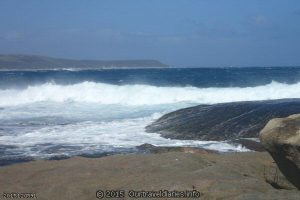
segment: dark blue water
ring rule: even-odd
[[[184,86],[207,87],[250,87],[269,84],[273,81],[290,84],[297,83],[300,79],[300,67],[270,67],[266,68],[260,67],[255,67],[251,68],[184,68],[162,69],[126,69],[120,70],[116,69],[100,70],[65,71],[26,71],[0,72],[0,87],[3,88],[16,87],[39,84],[47,82],[51,82],[59,84],[73,84],[85,81],[98,82],[121,85],[128,84],[142,84],[158,86]]]

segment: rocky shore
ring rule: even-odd
[[[145,199],[145,195],[168,193],[163,194],[197,194],[200,199],[227,199],[234,200],[255,199],[270,200],[283,199],[298,200],[300,195],[299,185],[299,143],[300,115],[295,115],[285,118],[271,120],[266,126],[267,120],[272,117],[288,115],[300,110],[300,104],[298,100],[284,100],[285,101],[249,102],[241,102],[228,105],[222,104],[210,106],[200,106],[181,110],[164,116],[156,122],[148,127],[148,131],[161,129],[173,134],[175,138],[181,138],[181,134],[185,134],[193,139],[213,138],[228,139],[233,143],[239,143],[256,150],[256,152],[224,153],[198,148],[184,147],[157,147],[150,144],[144,144],[138,147],[139,153],[120,154],[96,158],[75,157],[62,160],[40,160],[0,167],[0,198],[10,198],[31,195],[38,199],[95,199],[99,198],[106,199]],[[260,133],[261,144],[256,139],[243,137],[250,136],[258,137],[259,131],[264,125],[265,127]],[[210,134],[203,135],[199,126],[209,131],[209,126],[212,126]],[[175,199],[166,196],[152,199]],[[202,122],[206,120],[208,124],[204,127]],[[131,198],[134,193],[140,198]],[[221,135],[219,130],[223,129],[225,134]],[[229,105],[231,112],[225,112]],[[215,113],[225,113],[220,115]]]
[[[281,117],[287,117],[293,114],[300,113],[300,99],[283,99],[279,100],[257,101],[225,103],[209,105],[200,105],[182,109],[166,114],[153,123],[146,127],[146,131],[159,133],[164,137],[173,139],[210,140],[223,141],[225,140],[233,144],[240,144],[251,150],[258,151],[265,151],[258,139],[260,130],[261,131],[270,119]]]
[[[1,198],[4,194],[17,193],[34,193],[38,199],[96,199],[96,191],[101,190],[124,190],[125,194],[125,199],[129,199],[128,194],[129,191],[157,191],[161,190],[178,191],[199,191],[202,199],[295,199],[299,199],[300,191],[290,184],[280,172],[269,154],[265,152],[256,152],[230,153],[222,154],[212,151],[195,148],[172,148],[156,147],[146,144],[139,147],[149,152],[144,154],[138,154],[116,155],[99,158],[90,158],[76,157],[64,160],[41,161],[34,161],[2,167],[0,169],[0,188]]]

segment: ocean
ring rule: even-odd
[[[300,68],[294,67],[251,67],[247,68],[175,68],[153,69],[119,69],[85,70],[20,71],[0,71],[0,166],[9,162],[37,159],[53,159],[80,155],[89,156],[133,152],[138,151],[136,147],[145,143],[160,146],[188,146],[201,147],[222,152],[243,151],[249,151],[238,145],[233,145],[223,141],[175,140],[161,137],[158,133],[145,133],[145,127],[166,113],[180,109],[201,104],[212,104],[228,102],[265,100],[293,98],[300,98]]]

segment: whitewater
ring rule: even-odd
[[[264,84],[253,84],[241,82],[247,78],[249,73],[237,73],[237,81],[241,75],[245,77],[241,81],[231,82],[229,78],[223,77],[224,79],[215,78],[215,72],[210,70],[185,70],[186,75],[190,73],[190,78],[181,78],[182,71],[175,69],[170,75],[170,69],[167,74],[159,70],[149,71],[145,70],[127,71],[81,72],[4,72],[0,72],[0,160],[9,160],[49,158],[64,156],[106,154],[112,153],[135,152],[137,146],[147,143],[159,146],[189,146],[206,148],[223,152],[240,151],[248,151],[247,149],[222,141],[175,140],[161,137],[158,133],[145,133],[145,127],[165,114],[179,109],[202,104],[210,104],[241,101],[250,101],[292,98],[300,98],[300,80],[291,82],[285,81],[271,80]],[[139,80],[131,82],[141,76],[148,81],[143,82]],[[229,75],[231,76],[237,71],[233,70]],[[163,84],[161,80],[169,80]],[[73,75],[74,79],[70,80]],[[157,76],[161,76],[158,80]]]
[[[25,89],[20,90],[16,89],[12,89],[0,90],[0,107],[13,106],[47,101],[56,102],[68,102],[93,103],[109,105],[114,104],[129,106],[155,105],[166,104],[172,104],[185,102],[190,103],[209,104],[242,101],[265,100],[288,98],[300,98],[300,83],[292,84],[287,84],[275,82],[266,85],[254,87],[248,87],[210,88],[184,87],[160,87],[148,85],[116,85],[92,82],[84,82],[72,85],[61,85],[50,83],[34,86],[29,86]]]

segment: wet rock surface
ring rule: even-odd
[[[260,130],[266,125],[269,120],[280,117],[286,117],[292,114],[300,113],[300,99],[285,99],[283,100],[257,101],[253,102],[242,102],[226,103],[210,105],[201,105],[174,111],[163,116],[153,123],[146,127],[146,132],[155,132],[160,133],[163,137],[175,139],[211,140],[234,140],[242,138],[258,138]]]
[[[230,141],[229,143],[235,145],[241,145],[241,146],[253,151],[263,152],[266,151],[262,144],[260,143],[261,142],[253,139],[244,138],[240,138],[242,139],[238,139]]]

